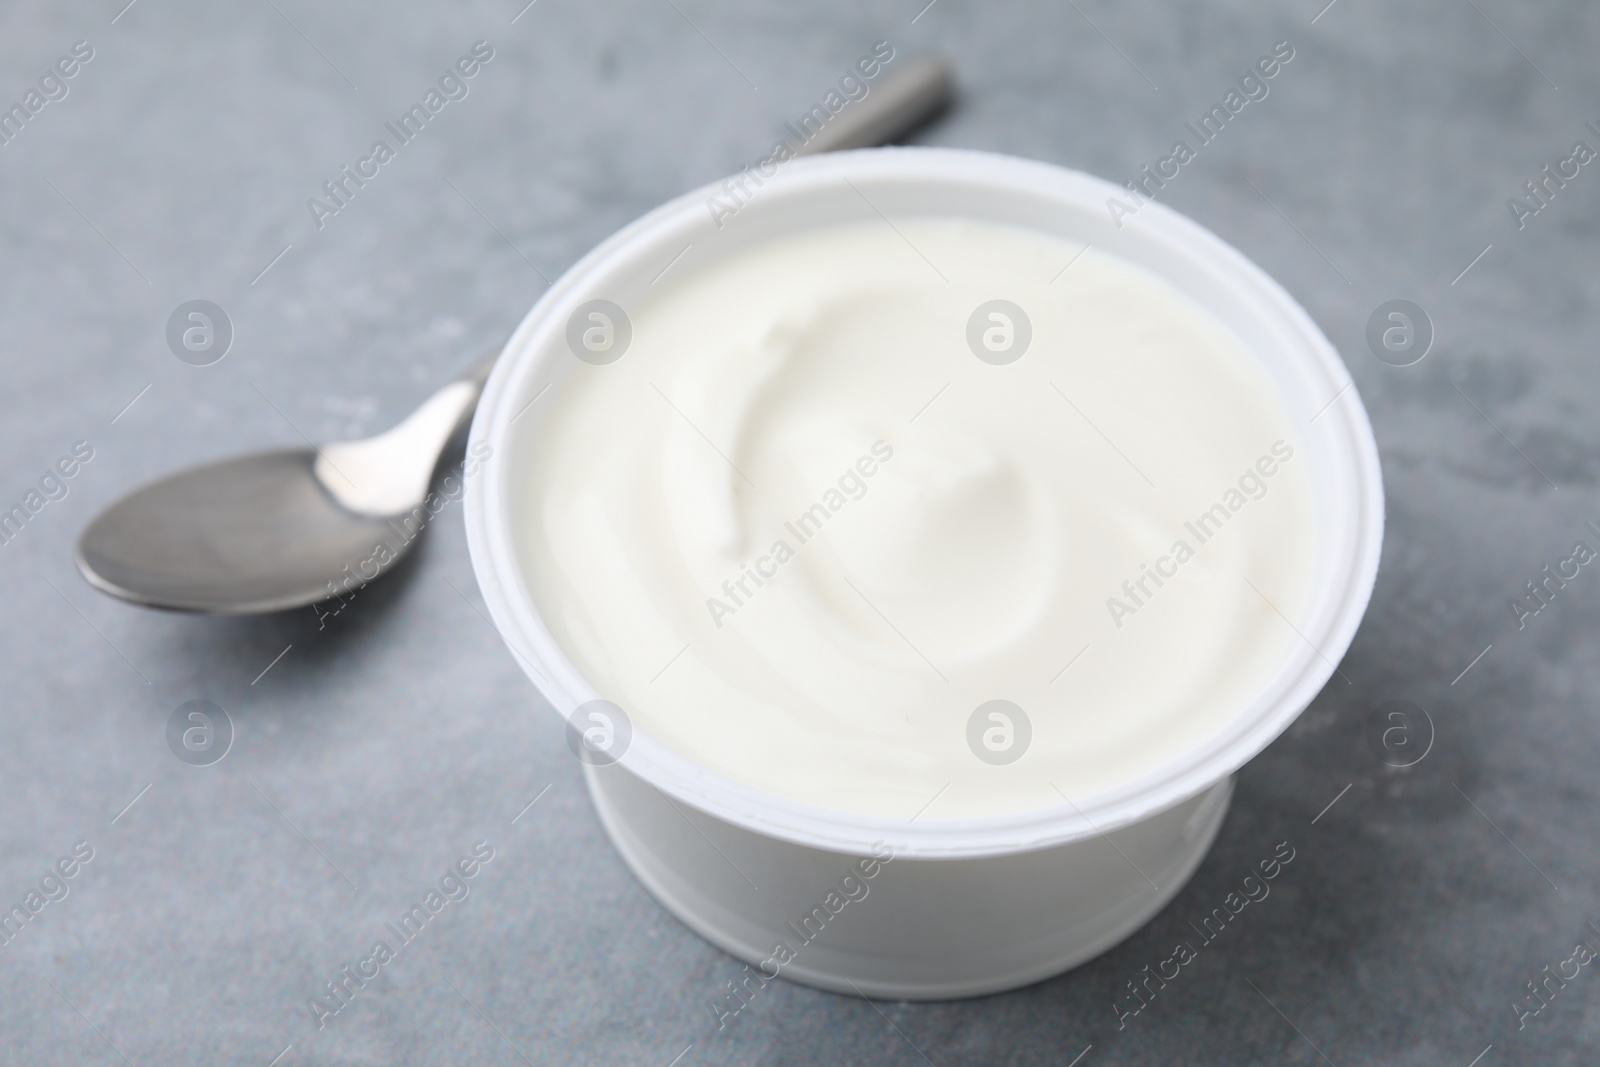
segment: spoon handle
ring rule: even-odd
[[[445,445],[474,410],[494,358],[478,364],[472,371],[434,393],[400,423],[384,433],[361,440],[332,443],[319,448],[313,470],[319,482],[343,507],[359,515],[386,516],[409,510],[425,495],[434,468]]]
[[[924,55],[913,58],[888,75],[862,98],[849,104],[804,144],[796,147],[796,154],[803,155],[875,146],[905,135],[949,106],[954,97],[954,74],[951,62],[942,56]]]

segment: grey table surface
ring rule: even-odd
[[[1519,630],[1510,600],[1600,521],[1596,272],[1600,174],[1587,165],[1520,229],[1506,201],[1580,139],[1600,149],[1600,7],[1482,0],[1165,3],[755,3],[478,0],[456,4],[28,0],[0,8],[0,102],[19,101],[59,57],[86,40],[94,55],[0,152],[0,509],[20,503],[76,441],[94,455],[0,552],[0,899],[20,902],[79,841],[94,853],[0,952],[0,1059],[8,1063],[435,1063],[1432,1064],[1593,1063],[1600,1054],[1600,976],[1587,966],[1521,1027],[1513,1003],[1585,939],[1600,946],[1595,633],[1600,597],[1583,573]],[[1374,421],[1389,497],[1383,564],[1367,619],[1333,681],[1289,731],[1241,772],[1236,800],[1212,855],[1151,925],[1079,970],[1010,994],[952,1003],[868,1003],[779,981],[722,1033],[706,1008],[739,966],[677,923],[633,880],[604,839],[559,725],[485,620],[456,504],[408,563],[320,630],[312,611],[235,621],[147,612],[96,595],[73,570],[72,543],[97,509],[143,480],[210,457],[379,430],[504,337],[554,277],[613,229],[668,198],[755,159],[876,40],[953,56],[965,94],[959,108],[917,140],[1036,157],[1121,181],[1154,160],[1274,42],[1291,41],[1296,57],[1162,195],[1280,278],[1341,350]],[[306,1002],[479,840],[495,849],[471,889],[321,1030]],[[1120,992],[1284,839],[1298,854],[1272,891],[1122,1030],[1112,1006]],[[457,100],[319,230],[305,204],[479,39],[495,54]],[[1438,334],[1426,360],[1401,369],[1377,361],[1364,340],[1371,311],[1394,297],[1421,303]],[[174,359],[163,333],[172,309],[195,297],[220,303],[237,333],[226,359],[200,369]],[[168,751],[168,717],[191,698],[224,706],[237,734],[221,763],[189,767]],[[1427,709],[1435,738],[1420,764],[1389,767],[1366,739],[1372,710],[1400,698]]]

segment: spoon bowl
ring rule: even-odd
[[[298,608],[330,597],[348,574],[359,574],[363,583],[389,568],[412,544],[406,540],[388,554],[376,573],[359,567],[373,556],[376,544],[401,541],[383,518],[358,514],[339,505],[314,474],[317,452],[305,449],[250,454],[184,471],[140,488],[103,511],[80,537],[76,561],[87,582],[106,593],[143,606],[221,614],[251,614]]]
[[[309,448],[252,453],[183,471],[135,490],[98,515],[80,538],[75,558],[82,575],[97,589],[138,605],[184,611],[239,615],[289,610],[353,591],[391,568],[409,549],[434,510],[425,508],[430,481],[444,448],[472,413],[494,358],[438,391],[393,429],[366,439]]]

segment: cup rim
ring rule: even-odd
[[[1384,526],[1384,498],[1376,442],[1355,385],[1336,350],[1299,304],[1278,283],[1237,250],[1190,218],[1148,199],[1116,227],[1200,266],[1235,289],[1288,342],[1281,355],[1332,399],[1310,425],[1326,442],[1332,470],[1315,476],[1331,482],[1341,526],[1323,532],[1326,550],[1337,557],[1297,645],[1260,693],[1216,733],[1161,766],[1110,789],[1058,805],[978,818],[910,820],[868,816],[792,800],[728,778],[670,749],[634,722],[631,744],[618,763],[597,773],[634,773],[673,799],[752,832],[813,848],[864,856],[883,841],[908,858],[976,857],[1034,850],[1096,836],[1151,816],[1213,787],[1265,748],[1294,721],[1332,676],[1358,630],[1376,580]],[[538,371],[561,355],[566,314],[584,300],[609,294],[619,276],[648,271],[647,277],[709,226],[708,198],[727,195],[719,181],[677,197],[624,226],[581,258],[538,299],[509,339],[488,380],[472,423],[469,447],[507,456],[513,421],[524,412]],[[864,149],[795,159],[763,182],[761,199],[804,198],[849,182],[861,187],[971,186],[1050,201],[1075,212],[1133,198],[1125,189],[1081,172],[995,153],[921,147]],[[524,671],[563,720],[581,703],[605,697],[576,669],[544,625],[517,560],[509,498],[514,465],[490,460],[467,488],[464,511],[472,566],[495,626]]]

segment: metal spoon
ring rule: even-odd
[[[249,614],[285,610],[349,594],[391,568],[409,549],[431,516],[429,486],[444,446],[472,413],[493,363],[493,357],[465,377],[441,389],[398,426],[372,438],[302,449],[249,454],[180,472],[139,489],[104,510],[83,533],[75,553],[78,567],[89,583],[103,592],[143,606],[221,614]],[[940,112],[953,98],[953,76],[948,62],[935,56],[910,59],[793,148],[800,154],[865,147],[896,138]]]
[[[309,448],[248,454],[184,471],[143,487],[107,508],[88,527],[77,544],[77,565],[90,584],[107,593],[144,606],[224,614],[247,614],[283,610],[350,593],[395,565],[431,518],[429,484],[443,448],[472,412],[492,364],[491,358],[464,378],[442,388],[395,428],[368,439]]]

